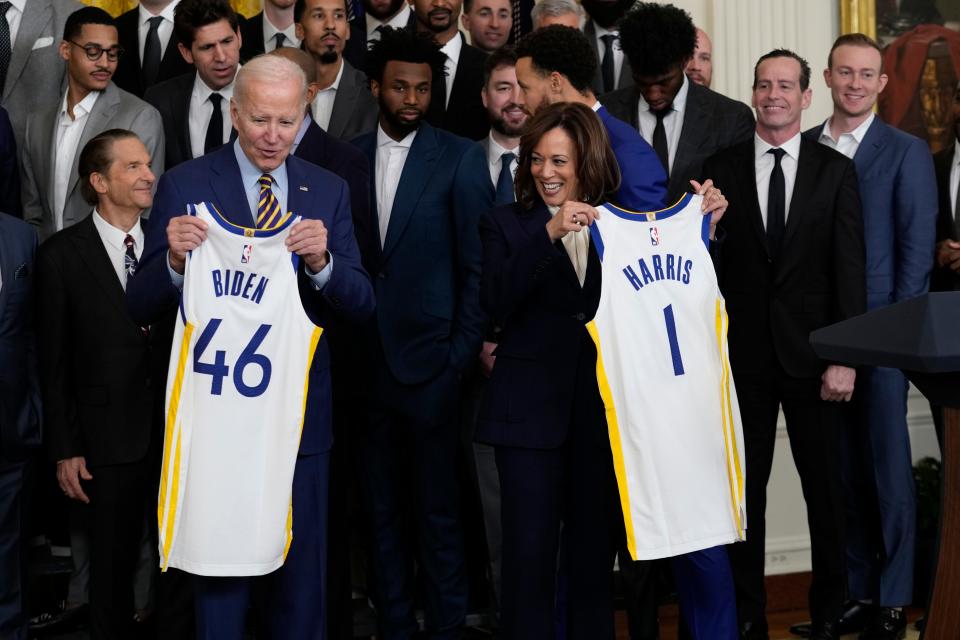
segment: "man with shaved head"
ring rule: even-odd
[[[238,139],[204,156],[182,163],[159,182],[138,271],[127,286],[128,305],[139,325],[147,325],[179,306],[188,253],[207,241],[207,225],[187,212],[190,204],[203,202],[213,206],[225,220],[251,236],[264,232],[258,224],[260,201],[266,192],[283,213],[289,211],[302,218],[291,226],[286,245],[295,258],[300,304],[312,323],[323,328],[342,322],[362,322],[374,309],[370,282],[361,267],[350,215],[348,185],[338,176],[290,154],[307,109],[307,78],[297,64],[278,56],[259,56],[240,68],[229,113]],[[244,617],[256,582],[267,594],[271,638],[323,638],[326,621],[325,591],[328,472],[332,442],[330,351],[326,331],[317,341],[308,374],[302,430],[292,478],[292,535],[283,566],[265,575],[249,575],[263,571],[230,564],[230,575],[194,575],[198,637],[233,639],[244,637]],[[204,487],[204,492],[216,491],[225,500],[253,506],[253,499],[236,495],[227,476],[221,485]],[[236,372],[243,348],[240,344],[229,356]],[[246,531],[222,531],[223,540],[252,534]],[[236,384],[236,375],[223,381],[223,385]],[[205,521],[203,527],[217,527],[217,521]],[[193,452],[191,475],[197,463]]]
[[[704,30],[696,28],[696,43],[693,56],[687,63],[684,70],[687,77],[692,82],[710,89],[712,78],[712,42],[708,35]]]

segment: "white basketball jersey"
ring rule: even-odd
[[[208,224],[206,241],[188,254],[180,308],[168,374],[164,447],[158,506],[160,564],[203,576],[249,576],[266,574],[282,566],[292,538],[292,482],[304,416],[309,368],[322,330],[311,323],[301,305],[296,273],[297,257],[284,246],[295,217],[291,216],[268,231],[237,227],[223,218],[212,205],[198,204],[190,212]]]
[[[669,557],[745,539],[745,513],[742,428],[726,345],[727,316],[708,248],[709,217],[701,214],[702,197],[686,194],[675,206],[653,213],[628,212],[609,204],[598,207],[600,217],[591,228],[591,237],[602,263],[602,287],[598,311],[587,327],[598,348],[598,382],[604,402],[629,551],[636,560]]]

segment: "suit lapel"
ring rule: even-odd
[[[124,290],[111,263],[103,242],[95,226],[92,215],[88,215],[76,225],[76,230],[71,239],[76,248],[77,254],[89,269],[95,280],[110,300],[125,317],[128,313],[126,308]]]
[[[233,223],[240,226],[251,228],[255,226],[254,216],[247,199],[245,186],[242,181],[240,170],[235,157],[233,145],[228,144],[211,153],[212,159],[210,182],[210,187],[216,196],[216,203],[221,207],[220,214]],[[291,200],[288,196],[288,206]]]
[[[370,243],[370,248],[376,250],[376,258],[378,262],[382,256],[382,241],[379,230],[379,212],[376,194],[376,159],[377,133],[375,132],[370,134],[366,134],[357,141],[357,145],[367,158],[371,176],[369,183],[369,197],[372,225],[371,230],[377,241]]]
[[[357,94],[361,87],[355,83],[354,71],[347,61],[343,60],[344,66],[340,84],[337,89],[332,110],[327,132],[337,138],[341,137],[352,112],[353,106],[357,104]]]
[[[11,250],[9,238],[13,235],[2,228],[5,226],[9,226],[9,222],[0,219],[0,282],[3,282],[0,286],[0,322],[2,322],[7,309],[6,298],[13,282],[17,266],[12,258],[14,254]]]
[[[801,138],[800,151],[795,182],[783,240],[784,246],[788,245],[797,228],[802,224],[803,213],[806,208],[806,194],[811,192],[814,188],[818,169],[817,147],[820,143],[811,141]]]
[[[879,156],[882,149],[886,142],[887,133],[882,122],[876,116],[873,122],[868,129],[853,158],[859,177],[863,177],[867,172],[869,168]]]
[[[49,0],[31,0],[25,5],[16,39],[13,46],[3,95],[4,99],[8,97],[24,69],[32,51],[33,46],[45,27],[52,19],[53,8]],[[54,34],[54,43],[49,46],[57,46],[56,39],[60,34]]]
[[[80,154],[88,142],[98,134],[108,129],[110,121],[118,110],[120,99],[119,90],[111,82],[96,101],[93,108],[88,116],[74,155],[72,162],[71,181],[67,186],[65,202],[69,202],[73,193],[78,187],[79,182],[78,167]],[[63,222],[65,227],[70,226],[76,222],[65,218]]]
[[[429,124],[422,123],[412,145],[402,171],[396,193],[383,246],[383,259],[388,259],[392,250],[396,245],[416,207],[421,194],[433,173],[433,169],[441,154],[441,149],[434,130]]]
[[[746,214],[750,217],[752,226],[757,235],[758,240],[765,252],[767,249],[766,234],[760,209],[756,181],[756,175],[753,140],[740,146],[740,156],[739,163],[741,170],[737,172],[739,176],[739,185],[740,193],[744,194]]]
[[[171,110],[175,131],[179,132],[179,139],[175,142],[179,145],[182,152],[182,159],[187,160],[193,158],[190,138],[188,117],[192,95],[192,91],[195,78],[195,74],[191,74],[191,78],[190,82],[186,82],[180,87],[181,95],[175,97],[174,103],[178,105]]]
[[[38,185],[45,185],[44,193],[40,194],[42,200],[46,201],[53,195],[55,166],[57,151],[55,147],[56,131],[63,96],[61,95],[59,101],[40,116],[35,128],[31,121],[31,126],[39,136],[39,148],[47,150],[40,164],[40,174],[37,180]],[[51,215],[53,208],[53,203],[49,202]],[[24,149],[24,153],[29,152]]]
[[[671,183],[684,178],[682,169],[687,166],[690,160],[695,154],[701,143],[706,140],[710,114],[708,105],[705,104],[705,95],[693,87],[699,87],[690,81],[689,86],[686,106],[676,153],[670,178]]]

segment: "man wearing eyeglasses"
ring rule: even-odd
[[[90,214],[90,209],[80,194],[77,166],[78,153],[89,140],[108,128],[125,128],[137,134],[155,160],[154,172],[160,174],[164,155],[163,128],[160,114],[148,104],[115,86],[112,78],[123,50],[118,43],[118,32],[113,18],[101,9],[86,6],[74,12],[67,18],[58,52],[66,64],[67,87],[57,104],[42,106],[28,116],[21,157],[22,192],[24,219],[37,226],[41,242],[57,231],[74,224]]]

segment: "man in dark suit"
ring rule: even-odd
[[[330,342],[333,409],[333,436],[336,446],[331,450],[329,495],[328,580],[328,635],[332,638],[353,639],[353,624],[351,566],[351,529],[354,524],[350,499],[357,474],[355,466],[355,427],[357,423],[358,391],[363,385],[362,371],[349,355],[350,341],[360,338],[353,323],[345,322],[325,327]],[[309,106],[293,145],[293,155],[313,163],[341,177],[349,186],[352,218],[356,237],[370,237],[370,229],[376,225],[370,207],[370,172],[367,158],[354,145],[337,139],[322,130],[311,118]],[[311,103],[318,88],[316,82],[316,69],[313,58],[302,50],[282,46],[270,53],[293,61],[303,70],[308,82],[307,101]]]
[[[25,463],[30,454],[41,442],[41,408],[34,322],[34,256],[37,244],[36,234],[31,226],[5,213],[0,213],[0,637],[16,640],[27,640],[27,629],[22,588],[26,574],[22,563],[21,536],[22,532],[21,501]]]
[[[298,0],[295,9],[295,18],[298,37],[302,37],[304,50],[311,54],[315,61],[318,90],[312,104],[312,115],[315,122],[328,133],[338,139],[346,140],[373,130],[376,126],[377,110],[376,102],[370,92],[365,74],[351,65],[343,56],[344,49],[351,36],[350,24],[347,20],[347,0]]]
[[[0,212],[5,212],[16,217],[22,217],[21,204],[21,187],[16,139],[7,110],[0,106]]]
[[[379,31],[380,27],[407,28],[415,28],[416,19],[410,4],[407,0],[362,0],[363,12],[363,20],[352,23],[351,37],[344,55],[357,68],[365,69],[365,54],[372,42],[379,39]]]
[[[588,18],[583,25],[583,31],[588,40],[596,58],[600,61],[592,79],[591,85],[595,94],[600,95],[633,85],[633,77],[629,60],[625,57],[620,44],[619,23],[634,3],[630,0],[583,0],[582,5],[587,14]]]
[[[686,12],[672,5],[640,2],[631,9],[620,23],[620,42],[633,74],[634,84],[600,98],[612,115],[632,125],[654,149],[668,175],[667,205],[676,202],[689,188],[689,180],[701,178],[703,161],[716,152],[751,138],[754,130],[754,118],[748,106],[687,80],[683,70],[695,52],[696,32],[692,19]]]
[[[300,257],[298,272],[300,300],[311,321],[322,327],[334,320],[360,322],[373,311],[373,296],[369,280],[361,267],[349,211],[348,187],[343,180],[310,163],[288,155],[306,108],[306,81],[302,71],[292,62],[276,56],[259,56],[244,66],[238,74],[236,91],[231,103],[231,116],[238,140],[198,159],[184,163],[165,175],[158,186],[140,269],[127,290],[128,303],[138,323],[147,323],[178,306],[187,253],[206,239],[204,223],[186,213],[188,203],[211,202],[232,224],[254,228],[261,180],[269,174],[281,209],[304,217],[292,227],[288,248]],[[284,566],[259,580],[194,576],[198,636],[210,638],[242,638],[246,608],[254,582],[260,582],[269,592],[269,627],[279,637],[322,637],[325,621],[325,589],[328,465],[332,443],[329,341],[322,336],[313,355],[303,426],[293,484],[292,507],[299,520]]]
[[[704,162],[704,170],[724,191],[731,204],[718,226],[725,238],[714,248],[719,280],[729,316],[729,348],[741,413],[745,443],[747,520],[749,524],[746,541],[729,547],[737,592],[742,638],[767,639],[764,581],[766,485],[772,466],[778,411],[782,405],[807,507],[812,550],[813,580],[810,595],[813,639],[838,639],[837,630],[846,588],[840,454],[842,402],[851,399],[856,373],[852,368],[819,360],[808,343],[810,331],[861,313],[866,309],[864,233],[854,164],[841,154],[800,137],[801,112],[810,104],[809,65],[793,52],[777,49],[761,57],[756,66],[752,101],[758,117],[754,139],[722,151]]]
[[[156,348],[150,329],[133,321],[126,307],[123,291],[144,247],[139,215],[151,206],[153,179],[148,151],[134,133],[124,130],[109,130],[93,138],[82,151],[78,165],[82,192],[94,213],[43,243],[38,255],[37,278],[43,293],[39,301],[41,373],[49,458],[57,463],[57,480],[66,496],[87,504],[87,537],[90,559],[90,619],[93,638],[127,638],[133,634],[133,578],[139,555],[143,526],[155,490],[160,419],[157,393],[151,382],[161,370],[166,354]]]
[[[147,90],[156,84],[192,71],[192,65],[179,53],[178,46],[180,39],[175,27],[175,10],[180,0],[141,0],[138,6],[120,15],[116,20],[124,55],[120,58],[114,80],[120,88],[142,98]]]
[[[417,628],[414,606],[415,578],[412,565],[415,551],[425,584],[425,625],[430,638],[460,638],[466,615],[467,594],[455,464],[458,441],[458,406],[461,373],[475,361],[480,349],[485,320],[479,306],[480,250],[478,219],[494,202],[494,192],[480,146],[423,122],[433,91],[432,79],[442,70],[444,57],[435,41],[424,33],[385,28],[369,53],[373,92],[381,103],[378,130],[355,140],[373,168],[370,190],[378,220],[372,238],[359,238],[365,265],[373,278],[377,303],[375,317],[366,340],[356,346],[373,351],[364,355],[369,396],[360,447],[364,463],[365,501],[372,527],[375,592],[380,638],[413,638]],[[412,525],[416,544],[411,543],[407,525]]]
[[[296,34],[294,11],[295,0],[263,0],[263,10],[243,22],[241,26],[243,45],[240,52],[241,60],[246,61],[260,54],[273,51],[279,48],[285,47],[298,49],[301,43],[300,39]]]
[[[175,25],[180,53],[196,70],[162,82],[147,90],[145,99],[161,113],[166,144],[165,167],[169,168],[218,148],[233,136],[229,113],[229,105],[240,58],[241,40],[238,17],[226,0],[180,0],[175,16]]]
[[[432,125],[473,140],[480,140],[487,135],[489,127],[480,95],[483,83],[483,67],[486,54],[467,43],[457,26],[463,0],[412,0],[416,20],[415,29],[419,32],[431,34],[438,42],[445,57],[444,73],[440,73],[432,80],[432,99],[426,120]]]
[[[833,116],[804,135],[844,154],[856,163],[865,231],[867,309],[872,310],[926,293],[933,259],[937,211],[936,182],[930,150],[924,141],[887,125],[872,110],[887,82],[880,48],[872,38],[859,33],[840,36],[832,46],[824,76],[834,103]],[[903,608],[913,601],[916,508],[911,451],[907,422],[907,380],[899,369],[861,367],[858,371],[855,395],[844,432],[843,470],[846,511],[848,596],[840,626],[840,634],[863,632],[869,638],[879,640],[901,638],[907,623]]]

